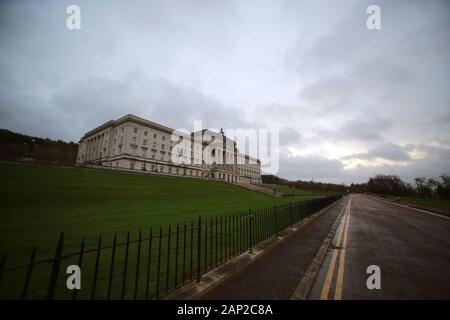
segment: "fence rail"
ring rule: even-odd
[[[125,239],[119,239],[117,232],[108,243],[103,236],[99,235],[97,245],[92,248],[85,248],[85,239],[81,239],[79,251],[64,253],[65,234],[61,233],[55,248],[55,254],[52,258],[37,259],[38,248],[34,247],[27,262],[19,265],[7,265],[7,253],[2,254],[0,262],[0,299],[157,299],[188,282],[201,280],[202,275],[245,252],[252,252],[254,246],[273,237],[277,237],[278,233],[315,212],[338,200],[341,196],[331,196],[286,205],[260,209],[250,209],[246,211],[218,217],[199,217],[195,220],[181,224],[162,226],[156,229],[140,230],[134,240],[128,230]],[[78,265],[81,270],[81,290],[68,290],[66,284],[67,275],[66,270],[69,265]]]

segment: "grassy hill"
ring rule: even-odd
[[[94,244],[100,232],[109,237],[115,232],[123,236],[128,230],[134,231],[164,224],[188,221],[199,216],[216,216],[252,208],[268,207],[277,204],[287,203],[294,200],[271,197],[223,182],[184,178],[149,176],[108,171],[101,171],[23,164],[0,163],[0,253],[7,251],[9,261],[20,260],[29,255],[32,246],[38,246],[40,255],[48,255],[53,254],[56,241],[60,232],[64,232],[66,236],[65,249],[78,249],[80,238],[85,237],[90,245]]]

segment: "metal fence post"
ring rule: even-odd
[[[63,249],[64,237],[64,233],[61,233],[58,242],[55,252],[55,255],[49,283],[47,296],[47,300],[51,300],[54,298],[55,294],[58,276],[61,263],[61,258]]]
[[[193,220],[191,220],[190,237],[190,258],[189,275],[189,279],[192,279],[193,275],[193,250],[194,250],[193,246],[193,242],[194,236],[193,237],[194,224]]]
[[[207,219],[205,219],[204,238],[204,271],[206,274],[207,270],[207,258],[208,246],[207,248],[208,243],[207,239],[208,227],[208,223]]]
[[[292,218],[292,203],[291,201],[289,205],[290,209],[289,216],[290,221],[289,221],[291,226],[291,230],[293,227],[293,223],[294,225]]]
[[[177,286],[178,266],[179,245],[179,223],[177,223],[176,228],[176,237],[175,256],[175,263],[174,282],[174,288],[178,287]]]
[[[138,241],[137,257],[136,266],[135,285],[134,296],[134,300],[136,300],[137,299],[139,282],[140,264],[141,249],[142,241],[142,232],[143,231],[139,230]]]
[[[211,218],[210,221],[210,271],[213,267],[213,218]]]
[[[81,243],[78,260],[78,266],[81,270],[82,268],[83,257],[84,253],[85,239],[83,238],[81,242]],[[74,291],[73,289],[73,294],[72,299],[75,300],[77,299],[77,289],[75,289]]]
[[[26,298],[27,293],[29,284],[30,281],[36,255],[36,247],[33,247],[33,248],[28,265],[27,272],[24,285],[23,288],[21,298],[23,300],[27,299]]]
[[[198,220],[198,226],[197,245],[197,282],[200,282],[201,272],[201,215],[199,215]]]
[[[0,284],[2,280],[3,271],[5,268],[6,263],[7,253],[5,252],[2,257],[2,259],[0,263]]]
[[[159,238],[158,247],[157,269],[156,280],[156,293],[155,295],[157,299],[159,297],[160,285],[160,278],[161,260],[161,256],[162,238],[162,226],[160,226]]]
[[[244,241],[244,237],[243,226],[244,228],[243,217],[244,217],[242,211],[239,215],[239,253],[241,253],[245,250]]]
[[[274,219],[275,233],[275,237],[278,238],[278,232],[277,217],[277,208],[275,203],[274,208]]]
[[[224,245],[223,236],[223,217],[220,217],[220,263],[219,261],[220,265],[223,261],[223,249]]]
[[[168,237],[167,254],[166,273],[166,294],[169,290],[169,281],[170,263],[171,245],[171,226],[169,223],[168,232]]]
[[[91,300],[94,300],[95,298],[96,288],[97,280],[99,265],[100,256],[101,252],[102,238],[101,234],[100,234],[97,247],[95,267],[94,269],[93,280],[91,296]]]
[[[114,269],[115,258],[117,241],[117,234],[115,231],[113,241],[111,258],[110,267],[109,278],[107,296],[107,300],[110,300],[111,296],[111,292],[113,279]]]
[[[250,207],[249,209],[249,247],[250,253],[253,253],[252,242],[252,236],[253,222],[253,218],[252,213]]]
[[[235,213],[233,213],[232,218],[232,224],[233,228],[232,239],[233,239],[232,244],[233,242],[232,251],[232,256],[236,256],[237,255],[236,244],[236,239],[235,235],[236,231],[236,217]]]
[[[218,219],[216,215],[215,222],[215,265],[217,268],[218,264]]]
[[[186,223],[184,223],[183,238],[183,262],[182,279],[182,280],[183,285],[185,281],[186,263],[186,234],[187,230]]]
[[[129,250],[130,240],[130,231],[127,232],[127,237],[125,251],[125,257],[123,274],[122,285],[121,299],[123,300],[125,298],[126,284],[127,275],[128,261]]]
[[[148,300],[149,298],[149,291],[151,266],[152,250],[152,243],[153,233],[152,228],[150,228],[149,239],[148,251],[147,264],[147,275],[146,288],[145,299]]]

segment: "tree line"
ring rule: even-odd
[[[13,132],[8,130],[0,129],[0,160],[7,161],[18,161],[38,163],[58,165],[71,166],[75,166],[78,149],[78,144],[73,142],[67,142],[60,140],[52,140],[48,138],[44,138],[34,137]]]
[[[262,175],[262,183],[267,184],[286,185],[284,186],[294,187],[297,189],[312,191],[317,190],[327,191],[344,192],[342,193],[349,191],[349,187],[343,184],[323,183],[324,182],[308,181],[299,180],[293,181],[287,180],[274,175]]]
[[[401,178],[395,175],[382,175],[380,174],[370,178],[367,183],[359,184],[353,184],[349,187],[352,191],[361,193],[365,192],[370,193],[398,196],[414,196],[424,198],[450,200],[450,176],[447,174],[442,174],[438,177],[416,177],[414,180],[414,184],[404,182]]]
[[[262,175],[262,182],[268,184],[284,185],[304,190],[314,190],[333,191],[345,193],[347,192],[362,193],[369,193],[385,195],[400,196],[409,196],[436,199],[450,200],[450,176],[447,174],[443,174],[438,177],[416,177],[413,184],[404,182],[401,178],[395,175],[385,175],[379,174],[370,178],[366,183],[358,184],[353,183],[348,186],[344,184],[338,184],[298,180],[292,181],[278,177],[274,175]]]

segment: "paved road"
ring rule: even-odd
[[[346,201],[342,200],[336,204],[317,218],[293,233],[285,239],[277,246],[239,271],[230,276],[213,288],[197,297],[199,299],[289,299],[297,286],[304,273],[307,269],[328,233],[338,214],[343,208]]]
[[[329,250],[310,294],[310,299],[450,299],[450,218],[436,215],[389,203],[380,199],[373,198],[362,195],[352,195],[333,241],[334,246]],[[368,289],[366,282],[370,275],[366,273],[367,268],[372,265],[380,266],[380,281],[381,289]]]

